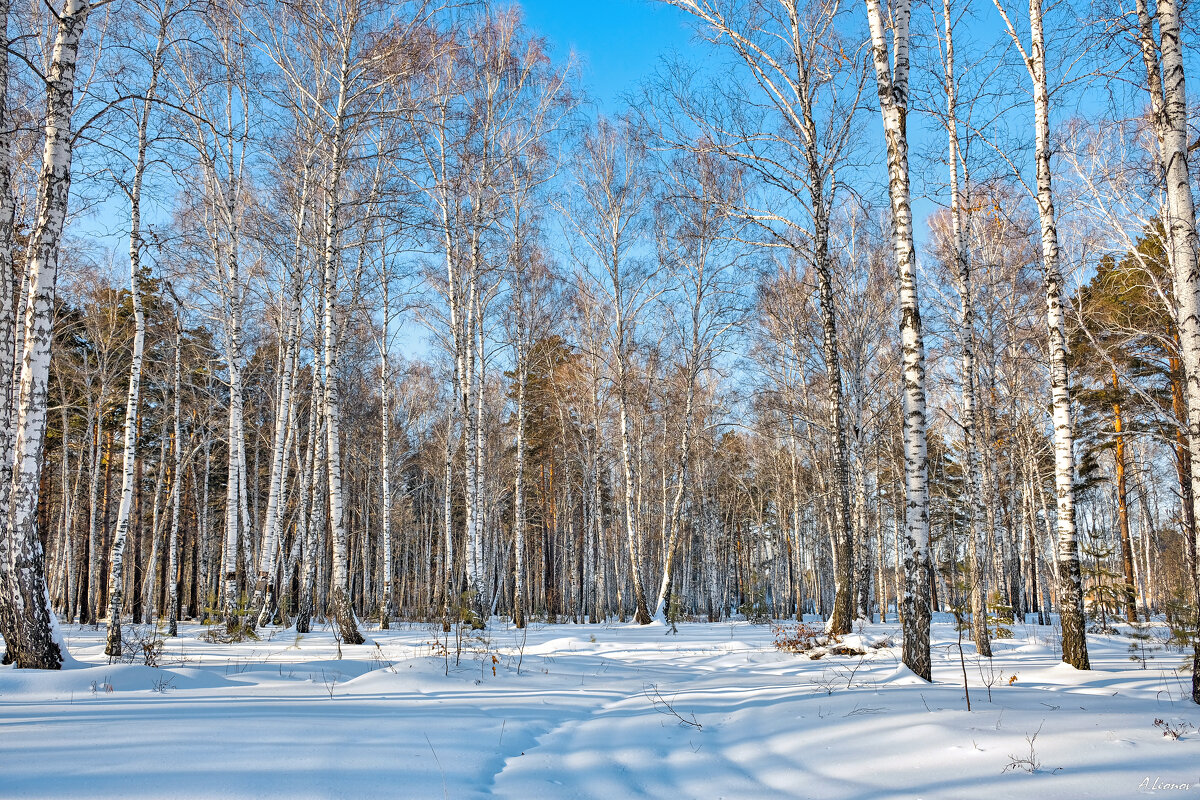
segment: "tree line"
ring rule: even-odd
[[[1086,630],[1166,614],[1185,646],[1197,628],[1196,507],[1200,470],[1200,266],[1191,178],[1183,11],[1176,0],[1107,9],[897,1],[665,0],[694,31],[694,53],[666,56],[616,116],[590,107],[574,57],[554,52],[514,7],[353,0],[222,2],[191,0],[66,0],[60,7],[0,0],[7,45],[0,85],[0,301],[2,574],[0,624],[10,662],[56,669],[67,655],[54,620],[108,625],[107,654],[122,654],[122,622],[220,621],[234,634],[269,624],[334,624],[342,641],[360,643],[366,621],[425,620],[482,625],[492,616],[582,621],[820,615],[839,634],[861,618],[901,622],[904,664],[928,680],[930,615],[943,610],[969,622],[978,652],[990,656],[989,619],[1059,618],[1064,662],[1088,669]]]

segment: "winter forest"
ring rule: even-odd
[[[1200,239],[1197,235],[1198,122],[1187,93],[1200,17],[1180,0],[988,0],[621,0],[603,14],[636,14],[682,32],[614,106],[591,97],[588,56],[545,36],[517,4],[414,0],[0,0],[0,264],[0,636],[0,721],[61,738],[67,688],[94,703],[152,687],[133,666],[160,674],[158,690],[227,692],[182,663],[299,663],[326,703],[405,664],[442,689],[471,662],[460,684],[550,679],[567,640],[572,653],[627,639],[638,670],[670,649],[682,682],[692,654],[741,641],[746,680],[790,681],[862,666],[820,699],[861,716],[855,692],[893,690],[955,708],[1024,687],[1024,668],[1056,692],[1124,691],[1109,727],[1155,747],[1157,775],[1141,753],[1116,795],[1194,781],[1200,684],[1198,517],[1200,513]],[[770,780],[744,766],[762,784],[752,790],[727,774],[709,788],[668,772],[588,791],[649,796],[884,796]],[[686,756],[718,723],[648,678],[611,679],[614,693],[631,695]],[[1030,757],[986,772],[998,796],[1023,796],[1045,776],[1034,747],[1080,748],[1027,707],[1052,706],[1030,693],[1018,742]],[[484,783],[426,735],[412,748],[430,774],[427,796],[476,796]],[[511,764],[484,769],[518,796],[583,796]],[[19,796],[116,796],[130,787],[28,779],[11,789]],[[292,796],[409,796],[345,783]],[[235,782],[184,791],[219,797],[285,790]],[[541,755],[547,773],[565,773],[576,749]],[[506,719],[523,757],[542,738]],[[1095,790],[1094,773],[1080,765],[1069,779]],[[967,783],[921,790],[961,797]],[[970,746],[960,719],[945,734]]]

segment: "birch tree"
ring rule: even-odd
[[[655,271],[638,264],[633,251],[644,232],[644,206],[650,195],[642,145],[627,126],[601,120],[596,129],[585,136],[580,156],[572,173],[573,197],[565,213],[574,242],[572,255],[609,308],[608,350],[617,400],[621,479],[623,483],[622,512],[625,543],[628,553],[636,621],[644,625],[652,622],[644,586],[641,545],[638,526],[637,487],[634,471],[634,445],[631,433],[631,365],[639,315],[647,303],[653,299]]]
[[[966,240],[968,224],[964,222],[964,199],[969,196],[970,187],[959,185],[960,162],[966,164],[961,155],[954,50],[954,15],[951,0],[944,0],[942,9],[944,26],[943,59],[948,145],[947,160],[950,173],[950,245],[953,256],[960,300],[958,334],[961,351],[961,428],[966,472],[964,502],[968,523],[968,552],[971,574],[971,613],[973,638],[979,655],[991,657],[991,649],[987,624],[986,575],[980,549],[986,546],[986,533],[978,505],[983,499],[979,463],[975,353],[976,347],[970,252]]]
[[[148,81],[143,96],[136,103],[136,152],[132,177],[126,191],[130,204],[129,258],[130,294],[135,320],[135,326],[123,434],[122,486],[117,521],[110,553],[109,590],[110,603],[105,652],[110,658],[122,655],[122,632],[121,619],[124,581],[123,556],[130,523],[134,489],[137,437],[139,429],[140,396],[146,324],[142,298],[142,255],[144,247],[141,218],[142,194],[150,142],[150,125],[158,90],[159,78],[169,46],[169,34],[172,17],[172,0],[167,0],[162,8],[154,10],[158,16],[155,42],[148,64]]]
[[[1063,661],[1078,669],[1089,669],[1076,525],[1074,480],[1075,476],[1074,432],[1069,381],[1064,287],[1052,183],[1050,130],[1050,99],[1048,90],[1042,4],[1041,0],[1029,0],[1030,44],[1026,49],[1001,1],[995,0],[1011,41],[1022,57],[1032,84],[1035,141],[1036,199],[1040,224],[1053,417],[1057,539],[1056,560],[1058,564],[1059,603],[1062,626]]]
[[[904,473],[905,511],[903,546],[905,585],[901,605],[904,664],[920,677],[931,681],[929,582],[929,514],[925,357],[919,301],[910,194],[907,128],[911,0],[896,0],[891,9],[892,48],[889,54],[880,0],[866,0],[873,62],[886,143],[893,242],[899,281],[900,326],[902,348]]]
[[[330,57],[322,62],[329,73],[320,77],[328,87],[321,107],[325,165],[325,207],[319,264],[322,275],[321,364],[324,381],[323,411],[326,441],[325,447],[330,531],[332,542],[332,580],[333,612],[343,640],[353,645],[362,643],[351,601],[340,426],[341,405],[339,365],[343,302],[341,284],[343,280],[343,195],[351,154],[370,117],[378,108],[381,70],[386,80],[393,77],[380,68],[393,52],[405,44],[404,36],[394,32],[377,47],[370,46],[369,9],[357,0],[348,4],[313,8],[306,22]],[[366,202],[375,204],[382,161],[378,161]],[[360,243],[358,265],[350,281],[356,296],[365,256]]]
[[[14,377],[16,362],[16,319],[14,275],[12,269],[0,269],[0,517],[7,523],[11,490],[14,447]],[[8,32],[11,0],[0,0],[0,30],[6,45],[0,60],[0,264],[14,264],[14,224],[16,205],[13,189],[13,139],[16,133],[8,103],[9,73]],[[0,633],[8,639],[11,623],[8,616],[16,611],[10,591],[5,581],[0,581]],[[7,576],[12,543],[6,528],[0,531],[0,576]],[[6,643],[4,662],[8,663],[13,659]]]
[[[654,618],[665,619],[682,525],[682,514],[697,424],[696,406],[701,376],[712,367],[729,329],[740,321],[741,304],[734,274],[741,263],[738,241],[741,224],[733,212],[740,205],[742,188],[740,171],[713,154],[684,153],[677,156],[665,170],[665,197],[660,200],[656,236],[660,263],[675,282],[676,308],[671,311],[682,360],[683,408],[679,410],[680,424],[674,468],[674,484],[669,510],[665,507],[667,536],[664,543],[662,575],[654,606]]]
[[[669,100],[680,104],[687,122],[704,132],[700,143],[751,172],[771,194],[742,200],[738,212],[761,228],[759,241],[768,246],[790,248],[812,265],[817,282],[823,354],[827,379],[829,429],[833,452],[836,599],[828,625],[832,633],[849,634],[853,615],[853,527],[846,405],[838,349],[829,226],[839,190],[834,173],[847,156],[853,133],[854,108],[861,92],[863,74],[859,60],[847,54],[836,25],[841,8],[839,0],[803,5],[794,0],[734,2],[726,0],[664,0],[692,15],[706,27],[709,40],[727,45],[748,70],[751,84],[739,91],[753,91],[771,113],[762,119],[736,102],[712,115],[710,103],[679,88]],[[788,202],[799,205],[799,213],[789,213]],[[683,132],[676,124],[675,141]]]
[[[168,73],[185,112],[179,133],[196,157],[187,167],[200,174],[184,182],[184,195],[190,205],[186,236],[195,260],[190,277],[206,296],[207,314],[217,323],[229,394],[226,412],[226,475],[223,542],[217,603],[231,631],[240,627],[245,621],[239,606],[246,561],[250,558],[246,450],[244,368],[245,321],[248,275],[243,259],[243,241],[251,131],[254,115],[248,86],[250,63],[242,28],[226,10],[214,9],[203,15],[201,24],[192,37],[173,40],[173,62],[178,66]]]
[[[77,60],[80,42],[92,5],[86,0],[67,0],[55,17],[55,37],[46,84],[45,135],[36,209],[28,253],[19,386],[17,390],[11,485],[9,496],[4,591],[10,611],[2,619],[8,656],[21,668],[59,669],[66,654],[47,597],[43,548],[36,528],[42,453],[45,440],[48,380],[52,333],[53,304],[63,229],[67,213],[73,149],[72,120]]]
[[[303,241],[308,229],[311,208],[314,203],[314,175],[317,150],[312,128],[315,121],[307,98],[303,96],[296,101],[299,110],[297,122],[298,146],[304,151],[297,194],[292,212],[293,238],[282,265],[283,288],[287,297],[279,323],[281,334],[281,374],[279,380],[275,430],[273,435],[268,494],[254,589],[250,604],[251,617],[257,625],[265,624],[269,615],[281,541],[284,511],[287,506],[287,480],[288,466],[285,459],[296,428],[296,407],[295,396],[298,378],[303,315],[302,301],[305,273],[301,263]]]
[[[387,630],[390,626],[390,620],[396,615],[395,596],[393,583],[394,565],[392,530],[392,488],[391,427],[392,409],[390,401],[391,378],[390,351],[390,326],[392,322],[392,306],[390,300],[390,274],[385,266],[381,279],[383,291],[382,318],[382,327],[379,340],[380,362],[381,442],[381,532],[383,548],[383,567],[382,602],[380,610],[380,628]]]
[[[172,396],[173,405],[171,447],[172,456],[171,515],[166,574],[168,603],[167,614],[167,631],[169,637],[178,635],[179,574],[180,522],[183,488],[182,427],[182,366],[183,328],[180,310],[176,309]]]
[[[1152,10],[1147,0],[1136,0],[1138,39],[1146,72],[1146,84],[1150,95],[1152,127],[1158,142],[1158,165],[1166,190],[1166,227],[1174,284],[1175,318],[1178,329],[1180,358],[1186,382],[1186,414],[1191,473],[1192,520],[1200,519],[1200,240],[1197,230],[1189,161],[1190,153],[1185,69],[1182,43],[1180,5],[1177,0],[1158,0]],[[1195,634],[1193,641],[1192,700],[1200,705],[1200,634]],[[1194,625],[1200,632],[1200,564],[1196,564],[1193,591],[1197,610]],[[1200,545],[1200,526],[1193,526],[1193,553]],[[1157,38],[1154,29],[1155,21],[1159,25]]]

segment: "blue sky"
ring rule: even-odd
[[[564,59],[573,49],[577,54],[587,95],[601,113],[618,114],[625,109],[625,95],[636,95],[640,83],[651,76],[663,54],[678,50],[686,60],[715,57],[708,44],[694,38],[692,17],[658,0],[513,0],[521,6],[529,28],[549,40],[554,59]],[[989,1],[972,5],[958,23],[959,67],[963,69],[997,41],[1006,48],[998,15]],[[922,246],[928,235],[926,219],[938,206],[935,200],[923,194],[944,192],[942,175],[924,172],[930,165],[912,161],[917,246]],[[878,112],[862,114],[863,133],[878,143],[880,154],[875,185],[857,187],[870,193],[877,203],[885,203],[882,167],[882,136]],[[916,113],[909,121],[913,147],[919,150],[931,135],[940,148],[944,134],[940,124]],[[1007,75],[992,75],[990,79],[1022,97],[1026,89],[1024,72],[1017,71]],[[1050,27],[1052,60],[1065,57],[1073,45],[1062,37],[1068,32]],[[1081,97],[1057,98],[1068,103],[1053,110],[1053,124],[1083,109],[1073,106]],[[1023,104],[1013,111],[1010,121],[1022,132],[1032,111]],[[912,81],[932,90],[935,78],[916,65]],[[1017,14],[1016,24],[1024,35],[1019,4],[1007,3]],[[1017,157],[1023,167],[1032,164],[1031,153]],[[844,6],[848,14],[866,14],[852,4]],[[927,10],[918,27],[931,28]]]
[[[573,49],[579,57],[584,85],[601,112],[608,114],[620,112],[623,107],[622,96],[637,89],[640,82],[654,71],[661,54],[672,50],[685,51],[693,44],[687,16],[663,3],[650,0],[523,0],[520,4],[530,28],[544,36],[552,44],[554,57],[563,58]]]
[[[563,60],[573,50],[578,58],[584,90],[601,114],[616,115],[626,108],[625,96],[636,96],[640,84],[652,75],[664,54],[678,52],[686,60],[718,57],[709,44],[697,38],[694,32],[695,21],[691,16],[658,0],[518,0],[530,30],[546,38],[552,47],[552,57]],[[923,220],[935,208],[929,201],[915,195],[914,210],[918,218],[916,236],[919,244],[923,243],[927,230]],[[881,126],[877,113],[863,113],[863,124]],[[878,202],[886,202],[882,182],[873,187]],[[882,159],[882,130],[871,129],[867,134],[878,139]],[[912,127],[919,132],[922,120]]]

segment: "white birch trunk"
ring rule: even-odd
[[[959,184],[959,162],[960,158],[952,13],[950,0],[943,0],[945,34],[944,77],[947,96],[948,161],[950,170],[951,234],[960,298],[959,341],[961,348],[961,390],[963,445],[966,473],[964,502],[967,518],[968,551],[971,573],[971,614],[973,638],[979,656],[992,656],[986,618],[986,573],[980,551],[980,544],[985,535],[978,505],[983,497],[980,477],[977,432],[975,361],[975,337],[970,255],[968,251]]]
[[[311,155],[303,170],[295,236],[288,265],[292,287],[285,317],[281,322],[284,332],[281,376],[272,451],[270,482],[263,535],[254,594],[251,601],[252,614],[257,626],[266,624],[271,606],[271,592],[276,570],[283,511],[286,506],[287,470],[285,457],[294,426],[294,395],[300,334],[302,281],[299,275],[298,263],[309,200]]]
[[[14,450],[14,378],[16,363],[16,308],[14,304],[15,284],[13,269],[0,269],[0,519],[8,521]],[[8,107],[9,62],[7,48],[0,56],[0,264],[13,265],[15,202],[12,184],[12,159],[13,139],[16,133]],[[0,529],[0,633],[7,639],[10,628],[7,615],[11,613],[11,600],[4,576],[8,573],[11,545],[8,534]],[[11,0],[0,0],[0,32],[7,41]],[[6,649],[5,663],[11,661]]]
[[[181,321],[177,318],[174,354],[173,385],[172,477],[171,488],[171,518],[168,549],[168,561],[166,575],[168,598],[168,636],[178,636],[179,547],[179,531],[181,507],[182,485],[181,399],[182,391],[182,343],[183,333]]]
[[[298,633],[309,633],[313,609],[317,562],[317,544],[319,536],[324,533],[326,500],[323,479],[325,475],[325,450],[324,413],[321,407],[323,394],[323,372],[318,363],[314,368],[320,379],[314,383],[310,399],[309,422],[309,442],[301,494],[304,525],[298,536],[303,541],[301,586],[297,607],[296,629]]]
[[[828,245],[828,220],[825,207],[823,187],[814,181],[813,198],[814,208],[819,209],[815,215],[814,260],[817,274],[822,326],[822,350],[825,362],[829,397],[829,410],[834,452],[834,481],[836,493],[834,500],[833,540],[835,559],[835,598],[828,625],[830,633],[842,635],[850,633],[853,616],[853,541],[851,531],[849,456],[846,433],[846,410],[837,343],[836,317],[834,305]],[[813,158],[812,172],[818,172]]]
[[[1079,669],[1089,669],[1075,517],[1073,427],[1067,356],[1066,318],[1050,163],[1049,104],[1041,0],[1030,0],[1031,46],[1027,62],[1032,80],[1035,118],[1035,151],[1038,213],[1040,219],[1050,358],[1050,373],[1053,408],[1057,538],[1056,558],[1059,575],[1060,612],[1062,624],[1063,661]]]
[[[148,132],[160,74],[167,45],[167,16],[163,16],[152,60],[148,86],[142,101],[138,119],[137,152],[132,182],[129,192],[131,214],[129,250],[131,297],[135,318],[135,330],[124,429],[122,491],[110,555],[109,595],[110,599],[109,617],[105,652],[111,658],[122,655],[121,624],[124,550],[129,529],[134,488],[138,418],[140,411],[140,386],[146,324],[141,298],[141,253],[143,246],[141,234],[141,197],[148,150]]]
[[[337,279],[341,259],[339,241],[340,185],[345,164],[345,134],[349,69],[348,52],[343,51],[338,98],[333,121],[334,127],[330,158],[330,173],[326,189],[328,193],[322,261],[324,272],[323,286],[324,308],[322,354],[325,376],[324,408],[326,432],[326,467],[328,478],[329,518],[332,541],[331,589],[333,596],[334,615],[343,641],[349,644],[361,644],[364,640],[358,629],[351,602],[340,442],[340,398],[338,372],[338,344],[336,312],[338,307]]]
[[[904,551],[905,587],[902,601],[903,661],[908,668],[926,680],[931,680],[929,584],[929,537],[924,348],[919,306],[915,254],[913,238],[906,126],[908,96],[910,0],[898,0],[892,8],[893,65],[890,61],[880,0],[866,0],[876,80],[886,142],[894,247],[899,277],[900,320],[902,353],[905,498]]]
[[[135,475],[137,432],[137,419],[140,408],[140,384],[143,356],[145,328],[144,312],[141,301],[139,258],[135,253],[135,249],[140,252],[140,238],[135,232],[131,234],[131,296],[135,317],[135,331],[123,433],[122,486],[112,544],[109,556],[109,614],[105,652],[111,659],[122,655],[121,622],[124,588],[124,552],[131,520]],[[133,218],[137,224],[138,217],[136,210]]]
[[[233,626],[240,624],[239,613],[238,557],[241,539],[240,519],[242,475],[244,468],[244,447],[243,392],[241,376],[241,287],[237,255],[232,251],[227,258],[225,323],[226,327],[226,349],[225,356],[229,373],[230,398],[227,427],[227,463],[224,548],[222,562],[222,609],[228,625]],[[236,245],[231,241],[231,252]]]
[[[699,344],[693,336],[692,351],[689,355],[688,384],[685,390],[684,408],[682,412],[683,424],[679,445],[679,455],[676,465],[676,484],[668,516],[665,521],[668,526],[662,575],[653,613],[654,619],[665,620],[668,608],[669,594],[673,576],[673,567],[681,524],[681,515],[690,459],[693,408],[696,378],[696,365],[701,357]]]
[[[61,239],[67,211],[70,183],[73,138],[71,130],[78,46],[91,5],[84,0],[68,0],[57,17],[56,32],[48,76],[44,146],[34,226],[30,234],[23,345],[14,442],[7,533],[9,537],[0,597],[10,604],[3,620],[7,654],[21,668],[59,669],[67,653],[49,605],[45,580],[44,555],[36,526],[41,462],[45,435],[54,296]]]
[[[513,509],[514,517],[513,527],[515,563],[514,570],[513,621],[518,630],[526,626],[524,609],[525,599],[525,506],[524,502],[525,486],[525,410],[528,370],[528,350],[526,342],[524,288],[519,275],[515,292],[517,296],[516,323],[516,358],[517,402],[516,411],[514,501]]]
[[[444,555],[443,562],[443,629],[445,633],[450,630],[452,606],[455,602],[454,571],[453,483],[453,461],[454,449],[453,440],[455,403],[450,404],[452,409],[448,415],[446,427],[444,455],[443,459],[442,494],[443,506],[442,511],[443,523],[442,527]]]
[[[599,390],[600,370],[598,358],[592,357],[589,378],[593,429],[591,461],[592,483],[592,501],[594,508],[594,535],[598,545],[596,579],[595,608],[593,612],[596,616],[593,622],[607,617],[608,605],[607,585],[606,578],[608,566],[607,541],[605,530],[602,485],[602,469],[603,437],[601,429],[601,407]]]
[[[640,551],[638,545],[637,518],[635,508],[635,488],[632,446],[629,428],[628,412],[629,402],[628,394],[627,357],[625,350],[625,326],[620,289],[616,287],[615,304],[617,333],[614,357],[617,367],[619,427],[622,461],[622,475],[624,487],[623,504],[625,530],[631,570],[630,576],[635,600],[635,620],[640,624],[649,624],[652,620],[648,609],[642,581]]]
[[[482,349],[480,340],[482,324],[478,282],[477,253],[469,281],[467,304],[466,333],[467,344],[465,386],[466,393],[465,416],[465,458],[466,480],[464,501],[466,536],[465,564],[470,607],[474,617],[472,625],[482,625],[483,589],[481,577],[482,559],[482,546],[480,530],[480,464],[482,425],[482,392],[481,387],[483,367]]]
[[[1186,388],[1185,395],[1194,519],[1200,519],[1200,239],[1197,235],[1194,198],[1189,175],[1188,113],[1179,3],[1175,0],[1158,0],[1155,14],[1150,14],[1145,0],[1137,0],[1140,42],[1147,71],[1153,121],[1159,144],[1159,164],[1166,187],[1167,206],[1166,225],[1174,279],[1175,316]],[[1200,704],[1200,637],[1196,638],[1193,652],[1192,701]],[[1200,558],[1192,579],[1197,608],[1196,626],[1200,627]],[[1156,17],[1158,23],[1160,43],[1155,44],[1153,26]],[[1192,533],[1200,546],[1200,525]]]
[[[142,588],[143,622],[154,625],[155,607],[155,599],[157,592],[157,562],[159,558],[161,535],[161,527],[160,522],[162,506],[163,489],[166,482],[168,440],[165,436],[162,441],[155,485],[153,492],[154,498],[151,517],[150,533],[151,537],[151,550],[147,560],[146,572]]]
[[[381,529],[383,553],[382,602],[380,612],[380,627],[387,630],[390,626],[390,621],[396,614],[393,580],[394,564],[391,522],[392,498],[390,478],[391,457],[390,424],[391,420],[389,342],[390,305],[389,277],[385,271],[383,278],[383,327],[380,348],[380,380],[382,427],[381,436],[382,483],[381,500]]]

